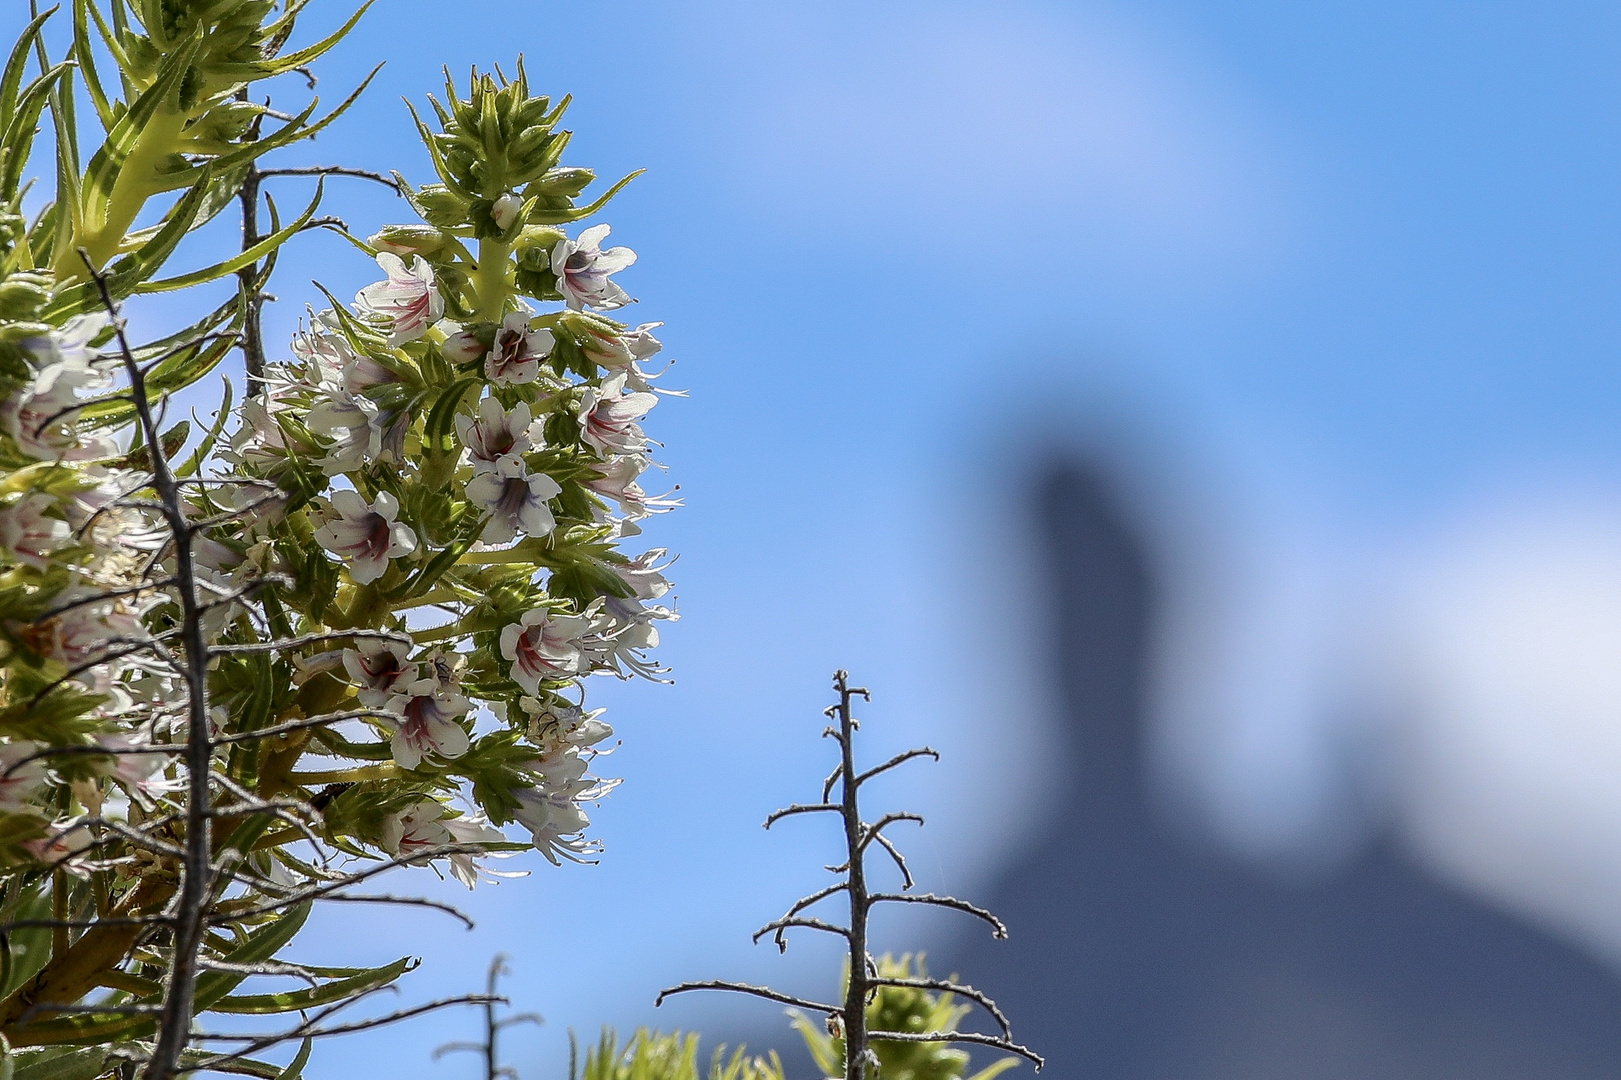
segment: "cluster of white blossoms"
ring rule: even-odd
[[[147,621],[164,600],[150,585],[153,569],[172,557],[159,518],[135,495],[150,479],[104,430],[82,421],[85,405],[107,400],[121,362],[102,350],[112,328],[108,315],[96,313],[73,316],[58,327],[35,325],[12,341],[0,359],[0,634],[5,643],[6,736],[0,739],[0,866],[32,861],[58,864],[81,877],[99,864],[90,861],[91,831],[82,823],[86,815],[122,816],[131,805],[152,809],[155,798],[176,788],[172,755],[138,752],[174,729],[184,711],[176,670],[153,655],[156,639]],[[61,748],[112,753],[61,756]]]
[[[174,459],[196,437],[177,424],[162,440],[193,528],[191,568],[209,660],[206,677],[216,768],[238,790],[318,808],[321,841],[353,854],[448,863],[470,885],[483,872],[475,857],[533,847],[554,863],[591,855],[588,808],[616,785],[592,774],[614,732],[585,701],[589,676],[663,678],[653,653],[673,610],[667,550],[637,542],[648,519],[679,505],[646,479],[661,472],[644,423],[666,395],[658,385],[659,323],[623,324],[611,316],[634,302],[617,278],[637,260],[630,248],[607,245],[609,226],[584,222],[607,198],[576,208],[590,171],[556,164],[567,138],[546,100],[480,75],[470,101],[444,113],[447,140],[487,117],[489,96],[522,153],[436,156],[444,183],[407,191],[424,224],[388,227],[363,242],[382,274],[352,299],[309,314],[285,362],[266,365],[235,414],[223,410],[185,461]],[[172,749],[187,738],[186,690],[174,656],[181,626],[176,554],[144,446],[111,437],[133,414],[108,316],[82,315],[55,324],[11,322],[0,335],[0,624],[9,651],[0,753],[0,864],[55,859],[88,866],[86,825],[173,810],[186,775]],[[186,345],[149,347],[140,363],[218,362],[206,328]],[[267,879],[315,872],[282,844],[256,856]],[[499,831],[510,823],[528,831],[522,844]],[[41,284],[33,312],[55,302]]]
[[[235,479],[274,483],[280,495],[223,544],[258,573],[290,572],[300,585],[281,601],[304,617],[294,630],[331,636],[354,630],[396,634],[293,656],[302,712],[351,708],[382,737],[401,783],[368,839],[397,856],[441,845],[485,845],[506,840],[491,824],[516,820],[547,859],[582,858],[595,849],[585,808],[614,787],[588,770],[612,729],[583,705],[582,679],[596,673],[659,679],[664,671],[651,657],[662,622],[674,619],[663,547],[625,556],[618,547],[678,501],[645,491],[642,479],[657,467],[643,422],[662,397],[647,363],[662,348],[653,324],[628,327],[601,314],[633,302],[612,276],[636,261],[628,247],[602,248],[608,225],[589,227],[573,240],[554,227],[523,227],[517,196],[494,208],[506,217],[515,257],[499,319],[476,317],[467,274],[445,255],[460,246],[411,226],[387,229],[368,240],[384,278],[359,290],[351,306],[312,312],[286,364],[272,366],[227,451]],[[546,287],[525,298],[517,289],[525,264],[548,268]],[[459,852],[450,866],[460,881],[477,879],[472,857]],[[347,739],[332,739],[333,756],[377,756]],[[445,800],[471,792],[472,807],[457,813]],[[495,730],[481,736],[479,716],[491,717]]]

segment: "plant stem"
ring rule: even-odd
[[[243,354],[247,394],[251,395],[262,386],[266,360],[262,335],[262,312],[264,298],[257,288],[261,264],[253,263],[241,269],[237,274],[243,306],[243,325],[240,338],[240,348]],[[262,240],[259,231],[258,203],[261,175],[255,163],[250,162],[239,194],[242,216],[242,249],[246,251]]]
[[[141,131],[121,166],[104,206],[85,206],[84,234],[77,245],[70,245],[58,255],[56,271],[65,280],[84,279],[90,270],[100,271],[116,253],[130,227],[139,215],[151,193],[150,187],[158,162],[175,152],[188,115],[169,108],[159,108]],[[80,246],[87,253],[89,265],[84,265],[77,254]]]
[[[851,707],[851,692],[845,671],[836,675],[840,701],[837,711],[840,735],[842,769],[841,810],[849,859],[847,874],[850,915],[849,936],[850,969],[844,1005],[845,1080],[863,1080],[867,1046],[865,1010],[871,988],[868,981],[867,926],[870,904],[864,870],[863,827],[858,804],[858,775],[855,769],[853,739],[855,728]]]
[[[474,316],[476,322],[500,322],[505,312],[505,306],[511,289],[510,274],[511,246],[500,239],[481,239],[479,243],[478,262],[473,279],[474,289],[478,306]]]
[[[206,908],[212,881],[211,769],[213,748],[209,722],[207,690],[209,655],[197,590],[192,542],[195,529],[187,516],[181,491],[163,448],[141,367],[136,361],[104,277],[93,263],[89,252],[81,252],[85,267],[95,282],[108,315],[113,318],[117,342],[130,382],[130,395],[147,445],[154,489],[174,543],[176,585],[180,600],[185,661],[181,671],[187,692],[187,784],[185,853],[178,904],[174,914],[173,949],[156,1042],[144,1074],[147,1080],[168,1080],[176,1073],[182,1053],[190,1041],[198,958],[204,939]]]

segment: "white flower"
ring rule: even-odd
[[[56,499],[41,493],[31,493],[0,509],[0,547],[18,560],[40,569],[47,568],[49,554],[68,541],[72,531],[65,520],[47,515],[45,511],[56,506]]]
[[[449,362],[455,364],[463,364],[485,355],[487,348],[474,332],[466,330],[460,330],[449,334],[441,347],[441,355]]]
[[[140,749],[153,743],[151,732],[145,730],[129,733],[96,735],[95,743],[116,753],[112,754],[112,764],[104,771],[132,793],[148,797],[181,788],[183,781],[169,780],[159,775],[173,758],[160,752],[140,753]]]
[[[669,670],[644,654],[659,645],[660,639],[657,622],[679,620],[679,615],[670,609],[656,605],[644,605],[614,597],[602,597],[602,611],[605,617],[583,643],[590,663],[595,668],[612,672],[624,679],[637,675],[657,682]]]
[[[19,635],[36,653],[58,661],[71,668],[78,668],[121,646],[138,643],[146,639],[147,635],[138,613],[125,602],[101,599],[96,590],[72,586],[56,596],[59,614],[28,625]],[[101,671],[93,678],[103,677],[108,673]]]
[[[457,693],[444,690],[435,678],[417,680],[387,702],[386,708],[400,718],[378,717],[380,722],[395,730],[390,743],[395,762],[406,769],[415,769],[430,751],[447,760],[458,757],[466,752],[470,744],[468,733],[456,719],[472,708],[470,700]]]
[[[516,220],[523,205],[523,199],[515,193],[509,192],[495,200],[491,210],[491,217],[496,226],[503,231],[508,230]]]
[[[436,647],[420,657],[418,661],[423,671],[423,677],[434,680],[443,691],[455,691],[459,689],[462,675],[467,659],[465,655],[447,650],[442,647]]]
[[[451,843],[450,835],[441,822],[445,807],[430,799],[424,799],[402,811],[389,815],[382,823],[380,845],[391,854],[411,856],[423,851]]]
[[[337,649],[322,652],[305,657],[295,656],[291,658],[292,671],[291,682],[296,687],[300,687],[318,674],[345,668],[344,657],[345,649]]]
[[[338,339],[312,336],[311,342],[331,341],[335,347],[327,354],[311,345],[309,354],[325,365],[332,356],[343,356],[340,370],[320,369],[321,380],[314,388],[318,396],[303,418],[306,427],[333,440],[320,463],[327,476],[358,470],[367,460],[403,461],[405,436],[412,418],[402,409],[385,411],[364,391],[383,384],[400,381],[394,372],[372,359],[352,353]],[[312,371],[318,362],[311,360]]]
[[[468,500],[491,514],[480,538],[487,544],[500,544],[511,540],[521,531],[527,535],[537,537],[549,534],[555,526],[555,521],[547,502],[562,491],[556,481],[544,473],[528,473],[524,461],[515,455],[507,455],[474,475],[467,483],[465,490]]]
[[[586,325],[580,343],[583,353],[596,364],[611,371],[626,372],[628,385],[637,390],[647,390],[650,376],[639,368],[639,363],[656,355],[662,349],[662,343],[650,332],[665,324],[661,322],[641,324],[633,330],[618,332],[591,324]]]
[[[657,599],[667,594],[673,586],[661,573],[670,566],[670,562],[659,563],[667,554],[667,548],[653,548],[624,565],[614,565],[613,569],[633,590],[636,597],[642,600]]]
[[[315,538],[322,547],[341,558],[350,560],[349,575],[355,583],[364,585],[376,580],[387,570],[390,559],[411,553],[416,547],[416,537],[409,527],[395,521],[399,505],[391,494],[381,491],[370,505],[356,491],[340,489],[331,495],[332,506],[339,516],[316,530]]]
[[[45,837],[24,842],[22,846],[41,862],[53,866],[59,866],[78,877],[88,877],[89,869],[80,855],[92,846],[94,838],[88,827],[73,818],[56,822],[51,825]]]
[[[484,374],[493,384],[505,386],[533,382],[538,377],[540,361],[550,354],[555,342],[553,332],[547,328],[529,329],[529,312],[517,311],[505,316],[484,359]]]
[[[593,465],[594,477],[589,476],[583,480],[584,486],[618,503],[621,511],[627,518],[620,523],[623,536],[635,535],[640,530],[630,523],[653,514],[666,512],[681,505],[681,500],[663,496],[649,497],[636,481],[651,463],[648,458],[638,455],[629,455]]]
[[[318,325],[322,317],[311,313],[312,328],[294,335],[290,346],[295,358],[304,363],[306,380],[311,384],[341,386],[344,381],[344,371],[356,356],[345,337],[340,334],[326,332]]]
[[[530,719],[527,735],[541,749],[543,759],[567,750],[591,747],[613,735],[613,728],[599,717],[606,711],[599,709],[588,713],[577,707],[570,706],[539,709]],[[539,702],[531,698],[524,698],[523,703],[533,702],[539,707]]]
[[[455,418],[455,427],[459,440],[467,449],[477,471],[493,468],[503,459],[528,452],[539,440],[539,425],[533,420],[529,404],[520,402],[510,410],[503,409],[499,401],[487,397],[480,402],[478,418],[459,413]]]
[[[342,666],[355,686],[360,704],[369,708],[383,708],[394,695],[406,693],[418,679],[418,666],[407,659],[411,647],[403,642],[374,639],[360,639],[354,648],[343,648],[341,656]]]
[[[420,255],[415,255],[409,268],[399,256],[388,251],[377,255],[377,262],[387,275],[387,280],[363,288],[356,296],[356,306],[362,313],[387,319],[390,330],[388,344],[393,347],[420,338],[443,314],[444,302],[435,285],[433,269]]]
[[[73,317],[62,328],[22,339],[18,344],[31,358],[37,371],[31,383],[17,391],[0,406],[0,420],[25,454],[36,459],[83,459],[106,456],[114,452],[113,442],[101,437],[81,440],[75,429],[79,389],[101,389],[111,385],[111,364],[89,343],[110,325],[110,316],[101,312]]]
[[[384,819],[380,841],[382,847],[392,854],[410,856],[448,845],[472,845],[507,842],[505,835],[490,826],[480,814],[447,819],[445,808],[434,800],[426,799]],[[480,877],[479,855],[473,852],[458,852],[448,855],[454,877],[470,888],[474,887]]]
[[[20,808],[45,781],[47,772],[47,761],[42,758],[27,760],[39,751],[39,744],[29,741],[17,741],[0,745],[0,807],[11,809]]]
[[[590,823],[589,819],[568,791],[550,792],[540,788],[516,789],[512,794],[519,805],[513,816],[531,831],[535,848],[554,865],[560,865],[559,856],[577,862],[585,855],[599,848],[578,836]]]
[[[452,842],[461,845],[471,845],[508,842],[508,838],[496,828],[492,827],[482,815],[472,814],[444,820],[443,825],[450,835]],[[474,888],[481,875],[486,878],[524,876],[523,872],[497,873],[485,870],[477,861],[479,856],[471,852],[459,852],[449,856],[453,876],[470,889]],[[497,853],[486,857],[507,857]]]
[[[311,430],[332,437],[333,443],[320,463],[327,476],[358,470],[368,458],[375,460],[381,457],[383,431],[377,406],[364,396],[352,396],[336,387],[328,387],[322,399],[313,406],[305,417],[306,426]]]
[[[105,437],[81,438],[75,427],[80,402],[76,392],[81,387],[104,385],[104,375],[90,365],[75,359],[56,363],[40,371],[29,385],[15,391],[0,407],[0,421],[25,455],[40,460],[66,459],[81,460],[107,456],[113,452],[113,443]]]
[[[241,410],[243,425],[230,437],[230,449],[225,455],[230,461],[245,465],[267,465],[290,456],[291,450],[276,415],[285,407],[269,395],[257,395],[244,401]]]
[[[95,369],[102,354],[89,344],[111,325],[111,317],[105,312],[99,311],[72,317],[61,328],[52,330],[48,334],[24,338],[19,343],[21,348],[31,354],[39,368],[62,364],[75,368]],[[98,371],[96,385],[106,385],[106,375]]]
[[[617,247],[602,251],[600,243],[610,233],[610,226],[603,224],[586,229],[576,241],[564,239],[557,242],[552,251],[552,268],[559,290],[569,307],[579,311],[588,306],[603,310],[613,310],[631,302],[629,295],[610,279],[610,275],[628,267],[636,261],[636,254],[627,247]]]
[[[658,396],[649,392],[625,393],[626,374],[622,372],[604,381],[600,387],[586,387],[577,414],[583,440],[605,458],[617,455],[638,454],[647,448],[648,442],[638,423],[658,402]]]
[[[538,693],[540,681],[565,679],[579,672],[583,666],[580,639],[589,627],[588,620],[582,616],[558,616],[543,607],[526,612],[519,623],[509,625],[503,629],[500,639],[501,654],[512,663],[511,678],[530,693]]]

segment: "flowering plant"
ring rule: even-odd
[[[564,165],[563,102],[531,95],[520,60],[514,79],[475,72],[464,99],[453,85],[420,128],[439,181],[420,188],[384,176],[421,218],[352,242],[378,263],[383,280],[311,314],[284,363],[268,362],[258,320],[277,249],[309,227],[347,228],[316,213],[322,193],[285,225],[266,195],[272,231],[258,234],[261,183],[277,175],[371,175],[339,167],[261,168],[262,156],[312,136],[346,108],[312,122],[316,102],[289,116],[250,99],[257,82],[300,71],[341,40],[359,16],[311,47],[284,51],[307,0],[109,0],[74,0],[71,59],[51,64],[39,14],[0,70],[0,893],[0,1070],[90,1078],[138,1061],[152,1078],[205,1069],[294,1077],[329,1012],[399,977],[409,959],[372,969],[306,969],[274,961],[318,900],[365,900],[351,886],[398,865],[438,865],[469,886],[495,873],[486,860],[533,847],[554,863],[591,855],[585,807],[614,786],[590,770],[613,731],[584,701],[582,679],[594,673],[658,678],[659,623],[672,619],[664,549],[623,553],[646,519],[676,504],[641,487],[654,445],[640,425],[662,396],[645,364],[660,348],[653,324],[632,327],[608,315],[631,302],[615,275],[635,262],[629,248],[604,246],[608,225],[581,228],[629,178],[582,206],[591,171]],[[135,345],[124,320],[126,303],[144,293],[187,288],[234,275],[239,293],[177,334]],[[251,393],[235,411],[228,395],[204,430],[163,425],[168,396],[204,378],[235,347],[244,353]],[[210,267],[158,279],[178,244],[236,200],[243,207],[243,249]],[[56,198],[30,222],[21,212],[36,123],[48,114],[55,134]],[[199,1013],[304,1013],[286,1031],[235,1036],[198,1027]],[[106,137],[81,168],[75,108],[88,100]],[[290,1038],[306,1045],[286,1071],[251,1056]],[[250,976],[301,978],[303,988],[256,994],[235,992]],[[108,93],[95,64],[111,55],[124,97]]]

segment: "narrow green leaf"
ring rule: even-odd
[[[94,1046],[81,1049],[54,1048],[14,1055],[15,1067],[12,1080],[92,1080],[101,1074],[108,1055],[108,1047]]]
[[[286,913],[250,933],[242,944],[222,957],[225,961],[235,964],[251,964],[270,959],[296,935],[307,919],[311,909],[311,902],[306,901],[290,909]],[[200,1013],[209,1010],[239,985],[247,976],[233,972],[209,971],[198,977],[196,986],[194,1012]]]
[[[276,1080],[299,1080],[312,1052],[313,1040],[309,1038],[305,1038],[302,1043],[300,1049],[288,1066],[277,1074]]]
[[[14,111],[28,60],[28,53],[47,19],[59,9],[54,7],[33,18],[17,41],[0,76],[0,127],[5,126]]]
[[[434,134],[422,120],[408,99],[405,103],[419,131],[421,137],[430,154],[430,158],[438,175],[447,188],[469,199],[476,197],[476,193],[468,192],[457,181],[451,172],[435,139]]]
[[[480,377],[465,377],[455,381],[437,400],[426,421],[423,440],[434,452],[442,449],[439,441],[453,430],[454,416],[462,398],[469,389],[484,382]]]
[[[74,45],[73,54],[77,61],[93,106],[104,130],[110,132],[117,121],[96,70],[89,28],[88,9],[91,0],[74,0]]]
[[[565,211],[546,212],[529,215],[529,221],[533,224],[561,224],[575,222],[596,213],[623,188],[647,170],[643,169],[633,172],[612,186],[607,192],[587,206]]]
[[[338,30],[328,37],[304,49],[276,58],[274,62],[267,64],[266,77],[282,74],[308,64],[328,51],[346,36],[364,15],[375,0],[366,0],[365,4]]]
[[[207,1063],[206,1072],[211,1073],[218,1072],[253,1077],[257,1080],[277,1080],[285,1074],[283,1068],[272,1063],[245,1058],[237,1058],[219,1062],[219,1054],[210,1050],[188,1049],[182,1053],[181,1064],[188,1069],[197,1069]]]
[[[396,601],[407,597],[425,595],[448,572],[457,564],[458,560],[468,552],[481,536],[489,516],[484,515],[477,518],[464,537],[436,554],[411,577],[391,591],[388,596],[389,600]]]
[[[103,44],[111,55],[121,75],[130,67],[130,61],[117,34],[107,24],[94,0],[86,0],[90,15],[95,23]],[[114,0],[115,23],[121,11],[121,2]],[[126,80],[125,96],[129,98],[128,84]]]
[[[63,62],[33,81],[18,99],[0,137],[0,144],[6,148],[6,159],[0,173],[0,199],[10,201],[17,193],[37,130],[38,119],[46,104],[58,95],[61,81],[72,71],[71,62]],[[70,140],[67,152],[71,154],[72,149]]]
[[[412,958],[406,957],[386,966],[368,970],[351,978],[332,981],[316,987],[278,993],[225,997],[214,1003],[208,1011],[219,1013],[250,1014],[269,1014],[290,1012],[327,1005],[393,982],[411,966]]]
[[[133,291],[142,294],[172,291],[205,283],[232,274],[254,263],[278,247],[301,229],[314,215],[323,195],[323,183],[318,181],[314,198],[302,214],[289,225],[273,233],[258,243],[226,260],[184,275],[138,284]]]
[[[212,451],[230,418],[233,394],[230,379],[224,379],[220,406],[214,422],[199,445],[189,458],[175,470],[177,476],[188,477],[195,475]]]

